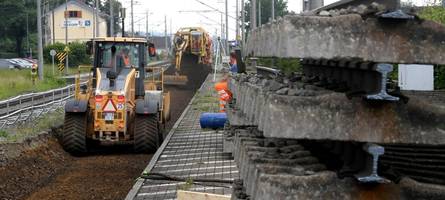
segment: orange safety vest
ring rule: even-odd
[[[220,112],[225,112],[225,106],[227,102],[231,100],[232,96],[232,94],[228,88],[228,86],[227,81],[223,81],[216,83],[214,87],[217,92],[218,92],[220,103]]]
[[[151,55],[155,55],[155,48],[153,47],[149,47],[149,54]]]
[[[125,56],[121,56],[123,57],[123,61],[125,66],[129,66],[130,64],[130,60],[129,56],[123,55]]]

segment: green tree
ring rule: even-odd
[[[26,35],[26,21],[27,11],[25,1],[9,0],[2,0],[0,3],[0,13],[2,13],[2,20],[0,20],[0,37],[1,41],[10,39],[14,40],[15,44],[14,49],[17,56],[22,56],[22,45],[23,39]],[[2,41],[2,46],[8,43],[3,42]],[[5,48],[11,48],[6,46]]]
[[[257,14],[256,12],[257,18],[257,23],[259,23],[259,19],[258,12],[259,2],[261,1],[261,24],[263,24],[267,23],[272,16],[272,0],[261,0],[257,0]],[[275,17],[283,16],[289,13],[287,3],[289,2],[286,0],[275,0]],[[245,4],[245,8],[246,12],[245,11],[246,27],[246,31],[250,30],[251,24],[250,25],[251,7],[251,1],[247,1]]]

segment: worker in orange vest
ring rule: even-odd
[[[229,66],[230,64],[230,69],[229,71],[233,73],[238,73],[238,67],[237,63],[236,56],[235,52],[231,52],[230,55]]]
[[[220,105],[219,104],[220,110],[220,112],[225,112],[225,107],[228,101],[229,102],[231,100],[232,96],[232,94],[228,88],[228,84],[227,81],[228,77],[226,76],[223,80],[215,84],[214,89],[218,92]]]
[[[115,56],[112,55],[112,58],[109,67],[116,67],[116,71],[118,72],[122,69],[131,67],[131,62],[128,48],[122,48],[119,53]]]
[[[120,59],[118,60],[120,61],[119,66],[128,67],[130,67],[131,63],[129,54],[129,50],[128,48],[124,48],[120,51],[122,52],[118,55]]]

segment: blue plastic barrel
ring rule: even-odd
[[[227,116],[226,113],[202,113],[200,117],[200,124],[201,128],[207,128],[214,129],[223,128],[227,120]]]

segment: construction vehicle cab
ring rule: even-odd
[[[76,87],[75,98],[67,102],[65,106],[65,119],[62,143],[64,148],[69,152],[75,154],[87,152],[87,141],[96,141],[110,143],[133,143],[135,152],[146,152],[156,150],[162,141],[163,135],[161,129],[167,119],[169,108],[164,107],[169,104],[169,95],[163,91],[163,87],[146,87],[146,68],[149,56],[154,56],[152,51],[149,51],[149,46],[154,48],[145,39],[137,38],[96,38],[87,46],[92,49],[94,62],[92,69],[92,75],[89,79],[86,87]],[[157,85],[163,85],[161,80]]]

